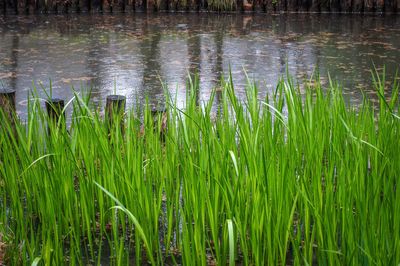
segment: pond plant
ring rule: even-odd
[[[333,82],[324,88],[317,79],[300,89],[290,78],[281,80],[273,93],[260,100],[256,85],[248,82],[245,101],[239,101],[230,78],[221,81],[221,89],[213,91],[208,102],[198,105],[198,81],[189,79],[185,107],[178,108],[177,99],[170,95],[166,99],[166,125],[161,114],[154,119],[148,103],[142,108],[131,108],[122,116],[116,113],[111,124],[90,108],[90,97],[77,94],[62,110],[73,109],[68,131],[63,117],[56,123],[48,117],[37,98],[30,97],[28,122],[14,125],[2,114],[0,133],[0,234],[2,258],[7,265],[78,265],[85,264],[140,265],[144,264],[163,265],[236,265],[397,265],[400,261],[400,192],[398,187],[400,168],[400,145],[399,86],[396,80],[388,87],[384,75],[373,74],[373,82],[379,102],[376,106],[366,95],[360,107],[346,105],[340,86]]]

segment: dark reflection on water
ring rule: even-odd
[[[286,62],[289,73],[299,80],[307,79],[318,66],[323,82],[327,82],[327,73],[342,83],[351,102],[358,103],[361,97],[360,89],[364,88],[369,94],[371,81],[370,70],[373,64],[381,68],[386,63],[388,77],[393,78],[395,70],[399,67],[400,51],[400,18],[396,16],[312,15],[301,14],[297,15],[240,15],[194,14],[120,15],[110,16],[92,15],[0,17],[0,79],[3,87],[17,89],[18,113],[25,118],[27,95],[34,85],[48,87],[51,78],[54,96],[70,99],[72,95],[71,86],[77,88],[90,84],[95,102],[102,102],[106,95],[114,92],[126,95],[129,102],[144,101],[146,96],[154,103],[163,99],[162,81],[166,83],[170,91],[178,94],[178,99],[184,101],[185,85],[189,72],[199,74],[201,87],[198,97],[200,102],[209,98],[211,89],[219,85],[219,78],[222,73],[226,75],[231,69],[238,94],[243,96],[246,80],[243,68],[258,82],[261,97],[274,88],[280,76],[286,72]]]

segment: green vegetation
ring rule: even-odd
[[[304,265],[317,263],[323,265],[397,265],[400,261],[400,192],[398,188],[400,168],[400,147],[399,84],[393,82],[390,95],[385,94],[384,76],[374,75],[374,83],[380,106],[375,106],[366,98],[358,108],[347,106],[337,85],[331,83],[328,88],[322,88],[318,80],[302,94],[292,81],[281,81],[272,95],[260,101],[255,84],[248,84],[246,101],[242,102],[235,96],[233,83],[222,81],[222,91],[214,91],[209,102],[199,108],[196,97],[198,82],[189,80],[186,107],[178,110],[175,99],[168,99],[168,130],[164,133],[162,116],[158,115],[155,126],[149,105],[141,110],[130,110],[125,117],[125,127],[122,133],[118,124],[119,116],[115,115],[113,128],[88,107],[89,97],[76,96],[67,106],[74,106],[69,131],[65,130],[63,118],[58,124],[50,122],[36,99],[29,104],[29,118],[26,125],[17,125],[15,132],[2,118],[0,137],[0,236],[6,246],[5,257],[9,265],[25,265],[98,264],[108,262],[118,265],[153,263],[194,265],[242,263],[246,265]],[[218,99],[218,112],[214,107]]]
[[[209,0],[208,3],[208,9],[214,11],[228,11],[241,10],[239,9],[242,8],[237,6],[237,2],[233,0]]]

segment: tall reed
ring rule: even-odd
[[[240,101],[236,96],[231,79],[222,82],[222,92],[213,91],[209,101],[199,107],[197,103],[198,81],[188,82],[186,106],[180,110],[173,96],[167,99],[167,125],[160,114],[155,120],[148,104],[139,110],[131,109],[126,113],[124,131],[115,123],[111,129],[98,113],[89,108],[91,98],[78,95],[64,109],[73,108],[71,123],[67,131],[63,119],[57,124],[50,122],[38,99],[30,99],[28,120],[26,124],[17,124],[15,132],[2,114],[0,133],[0,233],[6,245],[6,262],[11,265],[42,264],[50,265],[101,264],[126,265],[134,263],[201,265],[242,263],[246,265],[326,264],[333,265],[397,265],[400,261],[400,193],[398,187],[400,168],[400,144],[399,85],[395,81],[388,92],[384,75],[374,75],[373,84],[379,99],[379,106],[374,107],[368,98],[357,108],[346,105],[340,88],[333,82],[325,89],[317,80],[303,92],[290,80],[281,80],[272,94],[260,100],[256,85],[249,83],[246,89],[246,100]]]

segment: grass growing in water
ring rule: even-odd
[[[400,193],[398,187],[400,168],[400,149],[399,86],[394,82],[391,96],[384,95],[384,81],[375,76],[375,84],[380,103],[377,113],[367,98],[357,109],[346,106],[340,90],[333,83],[325,91],[318,82],[302,96],[291,82],[280,81],[274,94],[261,101],[257,99],[257,88],[253,85],[247,86],[247,100],[243,103],[236,99],[232,82],[225,82],[219,98],[219,110],[215,120],[212,110],[217,94],[213,93],[209,102],[201,107],[197,106],[196,92],[198,83],[189,84],[186,107],[180,110],[172,99],[168,105],[168,132],[160,139],[161,116],[154,125],[149,106],[144,109],[144,134],[142,134],[139,111],[131,110],[126,114],[124,135],[117,124],[109,133],[108,124],[88,108],[88,99],[75,96],[70,132],[64,129],[63,120],[57,125],[51,123],[37,101],[31,101],[27,125],[17,125],[16,134],[2,118],[0,137],[0,200],[1,208],[0,233],[7,246],[5,255],[8,264],[47,264],[54,265],[110,262],[115,265],[142,264],[147,263],[197,265],[242,263],[246,265],[326,264],[333,265],[397,265],[400,261]],[[49,123],[51,134],[45,129]]]

